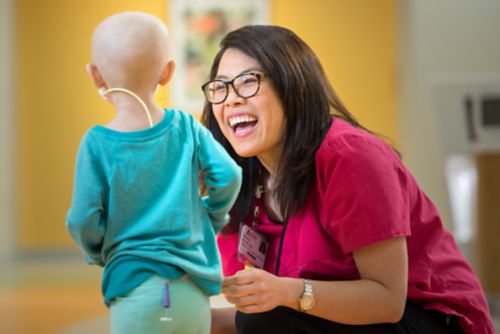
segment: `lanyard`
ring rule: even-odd
[[[288,220],[289,219],[285,220],[280,238],[278,251],[275,270],[275,275],[278,276],[279,276],[280,263],[282,252],[283,244],[287,226],[288,226]]]
[[[256,204],[254,208],[253,214],[252,227],[256,228],[258,224],[258,216],[260,212],[260,205],[264,206],[262,199],[262,195],[265,193],[265,189],[262,185],[258,185],[256,189],[255,198],[256,196]],[[281,258],[283,247],[284,239],[286,231],[288,224],[288,219],[283,222],[283,228],[280,236],[277,256],[276,261],[275,272],[274,274],[279,277],[279,271],[281,262]]]

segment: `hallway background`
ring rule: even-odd
[[[86,265],[65,230],[65,214],[70,205],[74,160],[80,139],[88,127],[110,121],[113,110],[98,96],[85,71],[85,64],[90,61],[90,39],[94,28],[104,18],[119,11],[136,10],[148,12],[166,21],[172,35],[177,32],[171,24],[170,0],[74,0],[0,0],[0,204],[0,333],[105,333],[107,312],[100,297],[100,269]],[[500,2],[495,0],[418,0],[384,0],[374,1],[352,0],[269,0],[269,22],[290,28],[306,41],[318,55],[333,86],[350,111],[368,128],[387,137],[402,152],[404,160],[423,188],[439,209],[447,228],[455,232],[457,228],[446,173],[447,152],[443,145],[441,133],[444,128],[435,105],[434,86],[435,78],[500,78]],[[473,228],[460,245],[486,285],[493,312],[499,312],[500,278],[484,268],[500,267],[498,244],[479,250],[476,217],[466,222]],[[176,85],[175,81],[158,91],[157,98],[160,105],[174,107],[169,86]],[[487,225],[488,231],[499,231],[498,207],[491,210],[495,219]],[[492,186],[500,177],[500,168],[491,174],[489,182]],[[489,196],[500,198],[500,187]],[[495,238],[486,245],[497,243]]]

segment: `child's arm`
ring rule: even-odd
[[[216,141],[208,130],[202,126],[198,124],[198,159],[200,167],[204,174],[204,183],[207,189],[207,196],[203,197],[203,202],[209,213],[216,234],[229,220],[229,212],[236,199],[240,189],[242,180],[241,169],[220,144]]]
[[[82,141],[80,146],[76,165],[72,203],[70,210],[68,212],[66,225],[72,238],[85,254],[85,258],[88,263],[103,266],[104,262],[101,253],[105,230],[106,220],[105,203],[104,199],[107,186],[102,167],[92,150],[92,139],[87,135]]]

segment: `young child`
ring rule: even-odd
[[[208,296],[219,293],[222,279],[215,234],[228,222],[228,212],[237,196],[241,183],[241,169],[203,126],[187,113],[157,107],[153,98],[157,86],[166,84],[174,73],[175,64],[169,57],[167,47],[168,32],[163,22],[151,15],[137,12],[125,12],[111,16],[98,25],[92,39],[92,64],[87,65],[87,72],[101,93],[116,109],[116,116],[108,125],[91,127],[82,139],[77,157],[72,204],[67,216],[67,228],[89,263],[103,266],[102,292],[106,303],[110,308],[111,332],[121,334],[134,333],[210,333],[210,309]],[[208,195],[201,197],[199,190],[200,173]]]

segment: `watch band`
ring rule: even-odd
[[[313,308],[315,302],[312,283],[309,280],[305,279],[303,281],[304,286],[304,290],[302,295],[299,299],[299,308],[301,312],[306,312]]]

